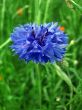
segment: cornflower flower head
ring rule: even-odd
[[[11,33],[11,38],[13,42],[12,46],[11,47],[14,52],[15,50],[15,53],[19,55],[19,58],[23,59],[27,62],[31,61],[31,60],[37,63],[45,63],[49,62],[54,63],[56,61],[61,61],[64,56],[64,55],[66,51],[66,47],[68,42],[68,38],[66,34],[62,31],[61,32],[60,28],[56,22],[54,25],[53,21],[52,23],[47,23],[39,25],[33,23],[22,25],[19,26],[14,29],[12,35]]]

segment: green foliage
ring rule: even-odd
[[[82,110],[82,58],[82,6],[82,0],[22,0],[0,0],[0,110]],[[55,22],[59,22],[59,24],[65,28],[65,32],[69,35],[69,44],[67,48],[67,52],[62,62],[57,62],[56,64],[52,64],[48,63],[44,65],[38,64],[36,64],[32,62],[26,63],[23,61],[19,60],[17,56],[13,56],[13,54],[10,48],[8,47],[11,45],[9,37],[14,27],[24,23],[35,22],[39,24],[42,23],[47,22],[51,22],[51,21]]]

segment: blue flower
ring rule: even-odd
[[[48,23],[47,25],[47,23],[39,25],[35,24],[30,24],[32,23],[28,24],[22,25],[18,27],[16,27],[11,35],[11,38],[13,42],[13,45],[11,47],[14,52],[15,50],[15,53],[19,55],[19,58],[23,59],[28,62],[28,61],[32,61],[31,60],[38,63],[45,63],[50,62],[52,63],[56,61],[61,61],[64,56],[65,52],[66,52],[66,48],[68,39],[67,35],[62,31],[61,32],[60,28],[56,22],[54,25],[53,21],[52,23]]]

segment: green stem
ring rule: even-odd
[[[82,7],[75,2],[74,0],[70,0],[76,7],[82,11]]]
[[[38,89],[39,95],[39,104],[40,110],[41,110],[41,100],[42,102],[41,96],[42,98],[41,89],[41,77],[39,69],[40,69],[39,66],[39,64],[36,64],[36,66],[37,78]]]
[[[82,11],[82,7],[73,0],[64,0],[68,3],[67,4],[71,5],[72,4],[77,7],[80,11]]]
[[[73,99],[73,89],[71,89],[70,92],[70,101]],[[72,104],[70,103],[70,105],[69,108],[70,106],[69,110],[72,110]]]
[[[8,38],[7,41],[6,41],[1,45],[0,46],[0,50],[8,44],[11,40],[12,39]]]
[[[46,7],[44,15],[43,23],[46,21],[47,17],[47,15],[50,3],[51,0],[47,0]]]
[[[41,11],[40,7],[41,3],[41,0],[39,0],[39,4],[38,13],[37,21],[40,25],[41,20],[40,22],[41,18]]]
[[[1,31],[3,31],[4,20],[5,12],[5,8],[6,0],[3,0],[2,10],[1,21]]]
[[[39,4],[38,0],[35,0],[35,21],[37,24],[37,19],[38,11],[39,7],[38,9]]]
[[[39,24],[40,24],[41,11],[40,9],[41,1],[42,0],[35,0],[35,22]]]

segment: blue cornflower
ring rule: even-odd
[[[31,24],[31,23],[29,24],[22,25],[20,26],[15,28],[12,34],[11,33],[11,38],[13,42],[13,45],[11,47],[13,51],[15,51],[16,55],[17,53],[21,59],[23,59],[28,62],[28,61],[32,61],[31,60],[35,62],[44,63],[50,62],[52,63],[56,61],[61,61],[64,56],[65,52],[66,52],[66,48],[68,39],[67,35],[62,31],[61,32],[60,27],[58,27],[57,23],[53,24],[55,23],[48,23],[47,25],[47,23],[39,25],[35,24]]]

